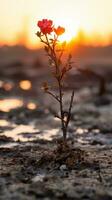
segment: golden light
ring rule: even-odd
[[[53,20],[56,26],[62,26],[66,28],[66,33],[59,39],[62,41],[68,41],[73,38],[76,34],[80,29],[88,33],[95,31],[99,33],[104,33],[103,41],[108,34],[112,32],[112,27],[110,22],[112,19],[111,11],[112,5],[112,0],[104,1],[106,0],[88,0],[84,1],[80,0],[77,1],[73,0],[68,1],[62,0],[45,0],[47,1],[39,0],[19,0],[18,2],[13,0],[3,0],[5,1],[0,0],[1,4],[0,9],[1,18],[0,23],[1,32],[0,33],[0,43],[2,44],[6,43],[7,44],[17,44],[17,43],[26,45],[30,47],[34,47],[39,46],[40,43],[37,40],[35,34],[37,31],[37,21],[41,19],[46,18]],[[10,13],[10,8],[14,7],[13,8]],[[6,33],[8,28],[8,34]]]
[[[31,110],[35,110],[37,107],[35,103],[31,102],[30,102],[27,104],[27,108]]]
[[[5,127],[3,126],[8,126],[9,125],[8,121],[4,120],[5,119],[0,119],[0,126]]]
[[[65,33],[59,37],[59,41],[62,42],[64,41],[69,42],[73,39],[72,38],[76,37],[78,30],[79,29],[69,29],[65,27]]]
[[[4,100],[0,100],[0,110],[4,112],[8,112],[12,109],[14,109],[18,107],[22,107],[23,105],[23,101],[19,99],[2,99]]]
[[[28,80],[22,80],[21,82],[20,80],[19,87],[23,90],[30,90],[32,86],[31,82]]]
[[[10,91],[13,87],[13,84],[9,83],[5,83],[4,82],[3,87],[6,91]]]
[[[1,89],[3,85],[3,81],[0,80],[0,87]]]

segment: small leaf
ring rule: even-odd
[[[36,35],[38,35],[36,36],[40,38],[41,36],[41,32],[37,31]]]

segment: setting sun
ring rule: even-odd
[[[37,47],[39,44],[34,34],[37,32],[37,27],[36,25],[38,20],[44,18],[51,19],[55,22],[57,26],[60,25],[65,27],[66,32],[63,36],[59,37],[62,42],[63,40],[70,41],[74,37],[76,37],[79,31],[83,30],[89,42],[93,43],[96,39],[95,40],[96,35],[100,37],[101,43],[110,43],[112,36],[112,29],[110,21],[112,20],[112,11],[111,13],[112,1],[110,0],[98,0],[100,1],[94,0],[84,0],[86,1],[78,0],[61,1],[59,0],[46,0],[46,2],[42,0],[17,0],[19,1],[11,0],[3,0],[5,1],[0,0],[0,11],[1,15],[0,24],[1,31],[0,36],[0,44],[23,44],[30,47]],[[8,29],[8,34],[6,33]]]
[[[65,33],[64,34],[60,36],[60,41],[63,42],[63,41],[70,42],[72,38],[76,37],[78,32],[79,27],[75,25],[76,26],[71,27],[73,26],[69,27],[69,23],[67,24],[65,20],[65,23],[63,19],[63,22],[60,24],[65,27]]]

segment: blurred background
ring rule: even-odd
[[[70,89],[74,88],[77,90],[88,87],[91,92],[91,88],[97,88],[96,94],[103,95],[107,90],[111,88],[112,74],[112,28],[111,24],[112,20],[112,0],[84,0],[86,1],[78,0],[60,0],[45,0],[47,1],[39,0],[0,0],[0,67],[0,111],[7,111],[17,106],[26,106],[30,109],[34,109],[40,105],[46,105],[50,98],[45,98],[45,96],[41,90],[41,85],[44,80],[54,81],[48,77],[50,77],[50,71],[47,62],[47,58],[39,41],[35,34],[37,31],[37,21],[45,18],[53,20],[56,26],[60,25],[65,27],[66,31],[64,35],[60,37],[60,41],[67,41],[67,51],[72,53],[72,60],[74,61],[73,68],[66,78],[66,82],[65,89]]]

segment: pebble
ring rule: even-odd
[[[67,170],[67,166],[64,164],[60,166],[60,170],[63,171]]]

